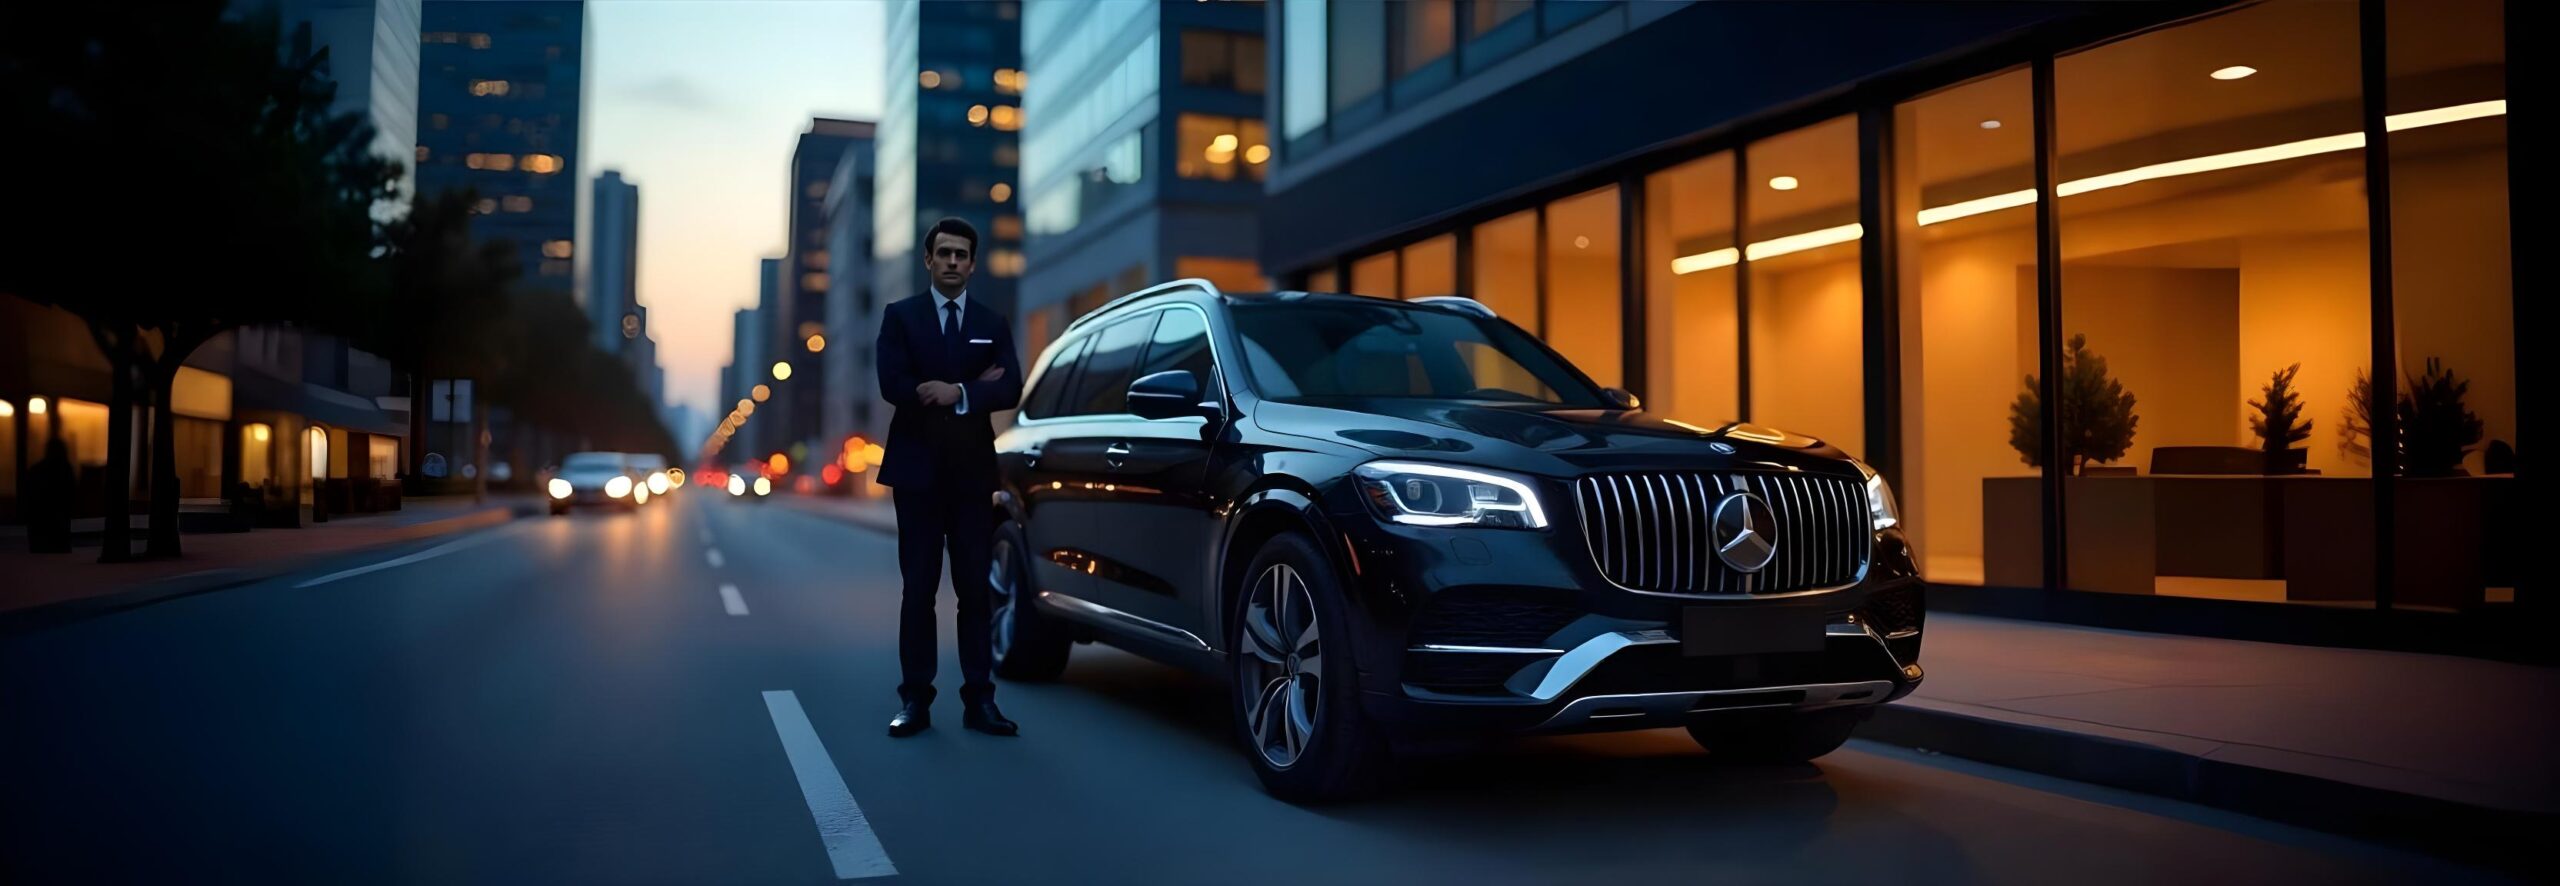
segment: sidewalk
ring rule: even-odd
[[[1928,677],[1916,694],[1882,709],[1860,736],[2057,776],[2151,793],[2362,837],[2417,843],[2431,850],[2477,858],[2521,853],[2522,845],[2498,842],[2560,821],[2560,710],[2560,670],[2455,657],[2148,634],[1939,613],[1929,617],[1922,659]]]
[[[295,529],[259,529],[244,533],[196,533],[183,535],[181,558],[102,564],[95,537],[76,542],[69,554],[28,554],[22,532],[0,539],[0,624],[28,622],[94,609],[113,609],[253,581],[299,568],[316,559],[372,547],[494,525],[537,511],[540,505],[532,496],[492,496],[477,506],[466,496],[412,498],[399,511],[341,516]]]

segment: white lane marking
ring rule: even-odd
[[[724,559],[720,550],[715,547],[706,550],[706,558],[710,566],[714,568],[718,568],[724,566]]]
[[[792,691],[782,690],[761,693],[839,880],[895,875],[897,872]]]
[[[296,584],[295,589],[308,588],[370,573],[418,562],[495,539],[499,534],[491,532],[479,534],[449,542],[414,553],[382,562],[329,574]]]
[[[735,616],[744,616],[749,614],[747,607],[737,588],[734,584],[721,584],[719,591],[725,609],[728,615]]]

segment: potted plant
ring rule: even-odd
[[[2105,358],[2087,350],[2085,333],[2070,338],[2058,387],[2061,442],[2071,475],[2081,475],[2091,462],[2108,463],[2124,456],[2131,446],[2138,424],[2138,416],[2133,413],[2136,398],[2108,375]],[[2039,450],[2042,415],[2037,377],[2029,375],[2010,412],[2010,443],[2028,466],[2042,468]]]
[[[2269,383],[2261,388],[2263,399],[2247,401],[2255,413],[2250,418],[2251,431],[2259,438],[2265,459],[2264,474],[2277,475],[2300,473],[2305,468],[2307,452],[2292,445],[2309,438],[2313,423],[2302,419],[2302,402],[2292,386],[2301,365],[2297,363],[2274,372]]]
[[[2397,440],[2401,475],[2415,477],[2463,476],[2462,463],[2469,450],[2483,439],[2483,422],[2463,403],[2469,383],[2443,367],[2439,358],[2429,357],[2423,374],[2409,377],[2396,398]],[[2359,371],[2351,389],[2341,430],[2341,451],[2361,463],[2370,463],[2372,386],[2366,373]]]

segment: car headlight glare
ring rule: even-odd
[[[632,490],[632,481],[627,477],[617,476],[607,481],[603,489],[610,498],[621,498],[630,494]]]
[[[652,495],[664,495],[670,487],[671,482],[667,472],[655,472],[648,478],[647,487]]]
[[[550,496],[555,499],[567,499],[573,494],[574,490],[570,482],[562,478],[552,478],[547,485],[547,490]]]
[[[741,496],[746,493],[746,484],[742,475],[732,474],[727,478],[726,488],[730,495]]]
[[[769,478],[759,476],[755,479],[753,485],[754,490],[757,495],[762,496],[770,494],[772,488],[772,484]]]
[[[633,489],[635,504],[644,504],[649,500],[651,493],[648,486],[645,484],[635,485]]]
[[[1873,531],[1880,532],[1899,524],[1898,506],[1890,487],[1885,479],[1862,462],[1856,462],[1864,476]]]
[[[1548,526],[1538,495],[1524,478],[1467,468],[1418,462],[1380,461],[1362,465],[1354,470],[1365,499],[1382,518],[1398,523],[1428,526],[1473,526],[1538,529]]]

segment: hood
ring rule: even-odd
[[[1559,476],[1598,470],[1706,470],[1789,469],[1858,476],[1845,453],[1821,440],[1757,425],[1729,423],[1718,426],[1684,423],[1638,410],[1562,409],[1540,404],[1506,404],[1401,398],[1329,401],[1323,405],[1264,402],[1256,420],[1267,429],[1350,444],[1378,455],[1517,468]]]

